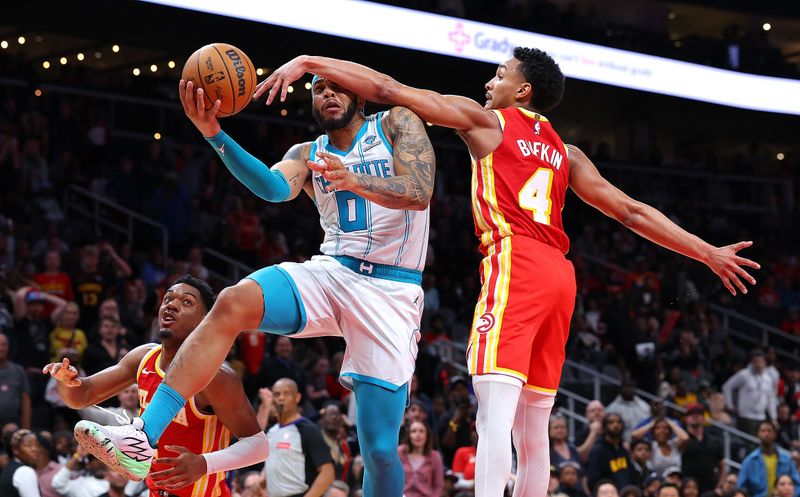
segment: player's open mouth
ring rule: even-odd
[[[161,318],[161,322],[162,326],[174,323],[176,320],[175,316],[171,313],[167,312],[165,312]]]
[[[325,111],[331,110],[342,109],[342,106],[338,104],[338,103],[334,101],[331,101],[323,105],[322,110]]]

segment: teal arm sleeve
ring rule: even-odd
[[[269,169],[266,165],[245,150],[222,130],[216,136],[205,138],[215,149],[225,165],[238,180],[259,197],[270,202],[282,202],[289,198],[290,192],[289,184],[282,172]]]

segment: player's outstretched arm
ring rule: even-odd
[[[302,55],[283,65],[258,85],[254,96],[257,98],[269,91],[266,103],[271,104],[275,97],[280,93],[280,100],[285,101],[289,85],[308,72],[335,82],[372,102],[401,106],[408,108],[427,122],[465,132],[486,128],[495,128],[499,126],[497,119],[492,113],[473,100],[462,96],[445,95],[429,90],[416,88],[399,83],[389,76],[357,63],[325,57]]]
[[[256,195],[265,200],[273,202],[280,202],[294,199],[300,191],[308,175],[305,164],[293,147],[287,154],[283,161],[271,168],[249,153],[234,140],[223,131],[216,116],[220,105],[220,100],[216,100],[212,108],[205,110],[205,98],[202,88],[194,89],[192,81],[179,80],[179,93],[184,112],[191,121],[213,147],[225,165],[237,179]],[[296,154],[298,158],[288,164],[284,164],[288,156],[291,161]]]
[[[220,421],[238,439],[235,443],[224,449],[204,454],[196,454],[182,446],[164,446],[167,451],[179,453],[177,457],[159,458],[156,462],[170,466],[166,469],[152,473],[148,476],[161,488],[172,491],[193,483],[206,474],[228,471],[263,462],[268,457],[269,441],[259,425],[254,411],[244,392],[240,377],[230,368],[224,365],[208,386],[195,397],[195,403],[199,406],[208,405]]]
[[[747,294],[747,288],[742,279],[753,285],[757,282],[744,268],[744,266],[759,269],[760,265],[754,261],[738,256],[737,252],[752,245],[750,241],[741,242],[723,247],[716,247],[681,228],[656,209],[644,203],[634,200],[603,178],[594,165],[578,147],[567,145],[569,153],[570,176],[569,180],[570,186],[581,199],[643,237],[666,248],[706,264],[722,281],[731,294],[737,295],[736,287],[743,293]]]
[[[45,374],[49,374],[57,380],[57,387],[59,394],[67,406],[73,409],[80,409],[103,401],[119,393],[136,382],[136,375],[138,366],[145,355],[156,344],[144,344],[134,349],[127,354],[115,365],[105,369],[85,378],[78,378],[78,370],[71,365],[69,359],[65,358],[59,363],[52,363],[44,366],[42,372]]]
[[[393,142],[394,177],[385,178],[348,171],[336,155],[320,152],[316,155],[324,160],[324,165],[309,160],[307,168],[320,172],[328,182],[327,191],[348,190],[382,206],[393,209],[424,210],[429,204],[433,189],[435,169],[435,155],[423,123],[414,113],[404,107],[394,107],[385,119],[387,135]]]

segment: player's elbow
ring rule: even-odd
[[[406,105],[403,101],[403,91],[404,85],[390,77],[384,75],[377,83],[376,95],[377,103],[380,103],[392,105]]]

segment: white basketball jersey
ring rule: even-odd
[[[323,254],[331,256],[348,256],[374,263],[400,267],[420,271],[424,268],[429,232],[429,208],[419,211],[390,209],[379,205],[349,191],[337,191],[325,194],[324,187],[328,182],[318,172],[312,172],[315,200],[325,234],[320,250]],[[327,135],[320,136],[312,144],[309,157],[319,163],[324,161],[315,155],[319,149],[339,156],[346,168],[352,172],[387,178],[394,177],[393,150],[382,129],[381,119],[385,113],[381,112],[368,117],[347,151],[338,150],[329,143]]]

